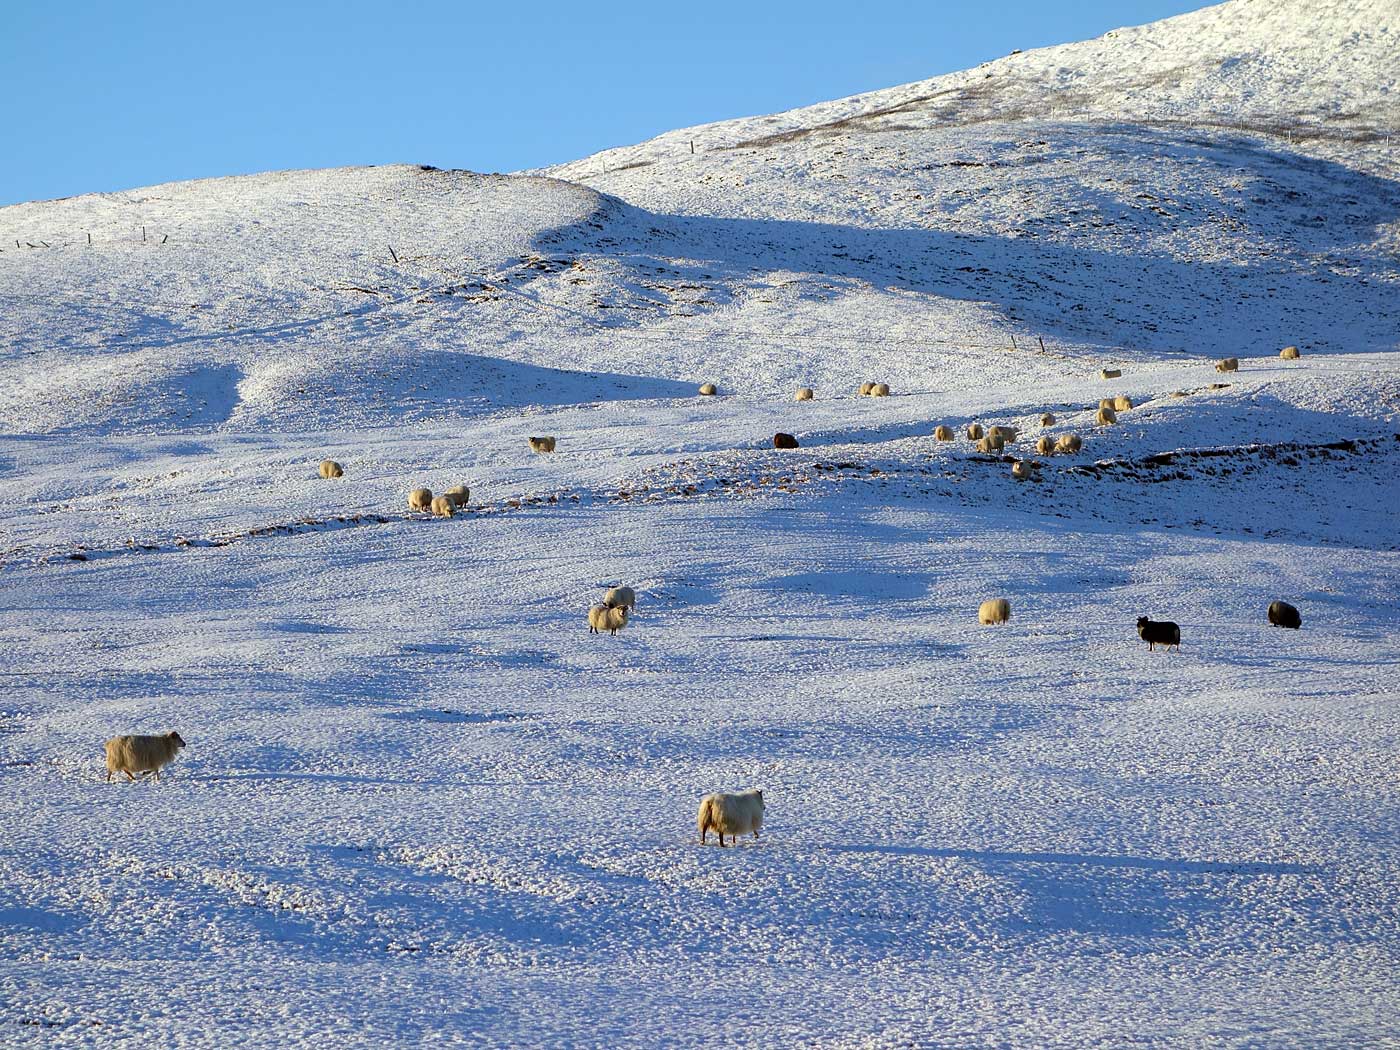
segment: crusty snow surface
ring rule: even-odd
[[[376,1047],[438,1043],[571,1046],[1340,1047],[1400,1045],[1400,141],[1400,8],[1394,0],[1235,0],[1180,18],[820,107],[691,129],[531,175],[486,176],[401,165],[212,180],[0,208],[0,1046]],[[763,835],[724,849],[696,842],[694,812],[704,792],[756,786],[769,803]],[[104,783],[103,738],[175,728],[190,744],[158,783]],[[588,635],[586,609],[616,582],[637,588],[637,616],[618,637]],[[1033,482],[962,438],[972,421],[1021,428],[1005,455],[1041,461]],[[407,510],[409,488],[471,486],[470,510],[444,521]],[[1181,651],[1148,651],[1132,626],[1140,614],[1181,623]],[[1270,628],[1263,611],[1277,597],[1300,607],[1302,631]],[[1037,437],[1083,434],[1079,455],[1033,456]],[[1112,427],[1092,422],[1100,397],[1125,394],[1136,404]],[[1010,624],[979,627],[978,603],[1009,598]],[[532,455],[526,436],[557,434],[557,454]],[[862,379],[889,381],[890,398],[856,397]],[[344,463],[343,479],[317,477],[324,456]]]

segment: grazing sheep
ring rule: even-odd
[[[797,390],[795,397],[795,401],[808,401],[814,399],[814,392],[812,388],[808,387],[802,387]]]
[[[1296,360],[1300,358],[1300,352],[1297,346],[1286,346],[1280,352],[1280,357],[1285,360]]]
[[[448,499],[451,500],[455,507],[460,508],[464,507],[468,504],[470,491],[467,485],[460,484],[448,489],[443,495]]]
[[[955,440],[954,432],[948,425],[940,425],[935,428],[933,437],[939,441],[951,441]]]
[[[875,384],[871,381],[864,381],[860,386],[858,392],[860,396],[869,396]]]
[[[982,439],[984,436],[984,429],[980,424],[974,423],[969,425],[966,432],[966,436],[968,440],[975,441]]]
[[[799,443],[795,436],[791,434],[783,432],[776,432],[773,438],[773,446],[777,449],[795,449],[799,447]]]
[[[890,388],[888,384],[884,383],[874,383],[869,392],[871,397],[882,397],[889,396],[890,392]]]
[[[1103,425],[1115,424],[1117,421],[1116,411],[1112,408],[1105,407],[1099,409],[1096,415],[1096,423]]]
[[[1293,629],[1299,629],[1301,625],[1301,616],[1298,609],[1289,603],[1279,600],[1275,600],[1268,605],[1267,614],[1268,622],[1275,626]]]
[[[1180,629],[1176,623],[1168,621],[1151,621],[1145,616],[1139,618],[1137,622],[1137,630],[1141,639],[1148,642],[1150,650],[1155,649],[1155,644],[1162,644],[1168,648],[1175,646],[1179,651],[1180,645]]]
[[[161,736],[141,735],[122,735],[107,740],[104,745],[106,756],[106,778],[109,783],[114,772],[124,772],[131,782],[136,779],[134,774],[152,772],[156,781],[160,781],[160,769],[174,758],[179,749],[187,746],[177,732],[173,731]]]
[[[557,438],[553,436],[532,437],[527,438],[531,450],[537,453],[552,453],[556,450]]]
[[[595,605],[589,610],[588,619],[591,633],[599,633],[605,630],[611,635],[616,635],[617,631],[626,627],[628,620],[628,609],[625,605],[614,608],[605,605]]]
[[[1239,367],[1239,363],[1238,358],[1232,357],[1219,360],[1215,367],[1216,371],[1221,373],[1228,372],[1237,371]]]
[[[983,625],[993,625],[1002,624],[1010,620],[1011,608],[1008,600],[1003,598],[985,600],[979,607],[978,615],[979,623]]]
[[[988,436],[999,436],[1003,443],[1012,443],[1017,439],[1019,432],[1017,428],[1006,426],[992,426],[988,432]]]
[[[1080,451],[1082,447],[1082,438],[1076,434],[1063,434],[1057,440],[1056,445],[1057,451],[1068,453],[1076,453]]]
[[[740,793],[712,793],[702,798],[697,816],[697,825],[702,845],[706,842],[706,834],[710,829],[719,833],[719,846],[725,846],[724,837],[727,832],[735,842],[740,834],[751,833],[757,838],[762,825],[765,807],[762,790],[751,789]]]
[[[1099,379],[1105,380],[1122,377],[1121,369],[1116,369],[1102,368],[1099,373]]]
[[[1098,406],[1101,409],[1107,408],[1112,410],[1115,406],[1115,398],[1109,397],[1100,399]]]
[[[983,453],[992,454],[1000,452],[1004,449],[1004,442],[1000,436],[995,434],[989,434],[978,441],[977,446],[978,451]]]
[[[408,498],[408,504],[411,510],[426,511],[430,510],[433,498],[431,490],[424,488],[418,488],[411,491]]]
[[[1055,443],[1050,435],[1042,435],[1038,440],[1036,447],[1038,454],[1045,455],[1052,455],[1055,451]]]
[[[1116,412],[1123,412],[1132,410],[1134,406],[1132,400],[1127,395],[1119,395],[1114,399],[1113,408]]]
[[[455,502],[451,499],[444,495],[440,495],[433,498],[430,504],[430,509],[432,514],[439,517],[449,518],[454,516],[456,508]]]
[[[1019,460],[1012,464],[1012,473],[1013,477],[1019,480],[1025,480],[1031,478],[1033,473],[1031,461]]]
[[[1040,415],[1040,425],[1044,427],[1053,426],[1056,422],[1056,417],[1052,414],[1047,412]]]
[[[717,386],[713,383],[708,382],[701,385],[698,391],[700,395],[709,396],[717,395]]]
[[[319,474],[321,478],[326,479],[339,478],[343,476],[343,469],[342,465],[335,461],[327,459],[320,462],[319,467]]]
[[[635,611],[636,599],[634,588],[626,586],[616,586],[608,590],[602,603],[609,608],[626,607]]]

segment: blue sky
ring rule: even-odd
[[[224,3],[156,0],[3,0],[0,36],[7,44],[0,70],[0,127],[5,135],[5,162],[0,167],[0,204],[140,186],[171,180],[279,169],[398,161],[499,172],[560,162],[686,125],[791,108],[965,68],[1011,51],[1076,40],[1205,6],[1193,0],[985,0],[975,4],[778,2],[705,4],[448,2],[364,3],[357,0]]]

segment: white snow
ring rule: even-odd
[[[1400,171],[1394,1],[1238,0],[1175,19],[806,110],[686,130],[536,174],[488,176],[401,166],[212,179],[0,210],[0,1045],[389,1046],[435,1043],[595,1046],[1381,1046],[1400,1042],[1400,805],[1400,355]],[[1023,484],[960,437],[968,421],[1017,425],[1028,456],[1046,409],[1086,444]],[[190,743],[158,784],[103,783],[102,739],[173,728]],[[697,845],[693,817],[702,794],[762,786],[765,832],[731,850]],[[587,634],[586,608],[619,581],[638,589],[637,616],[615,639]],[[408,489],[470,484],[472,511],[443,522],[406,511]],[[1132,628],[1139,614],[1181,623],[1182,651],[1149,653]],[[1138,405],[1114,427],[1092,426],[1097,399],[1124,392]],[[1269,628],[1263,610],[1276,597],[1302,609],[1302,631]],[[980,628],[978,603],[1009,597],[1011,623]],[[856,398],[862,379],[889,381],[893,397]],[[559,435],[554,456],[532,455],[529,434]],[[324,457],[344,463],[344,479],[317,478]],[[776,430],[797,434],[800,450],[773,451]]]

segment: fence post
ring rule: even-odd
[[[1017,345],[1016,340],[1014,333],[1011,336],[1011,342],[1013,349],[1019,349]]]
[[[388,249],[395,264],[399,264],[399,260],[391,245],[389,245]]]

